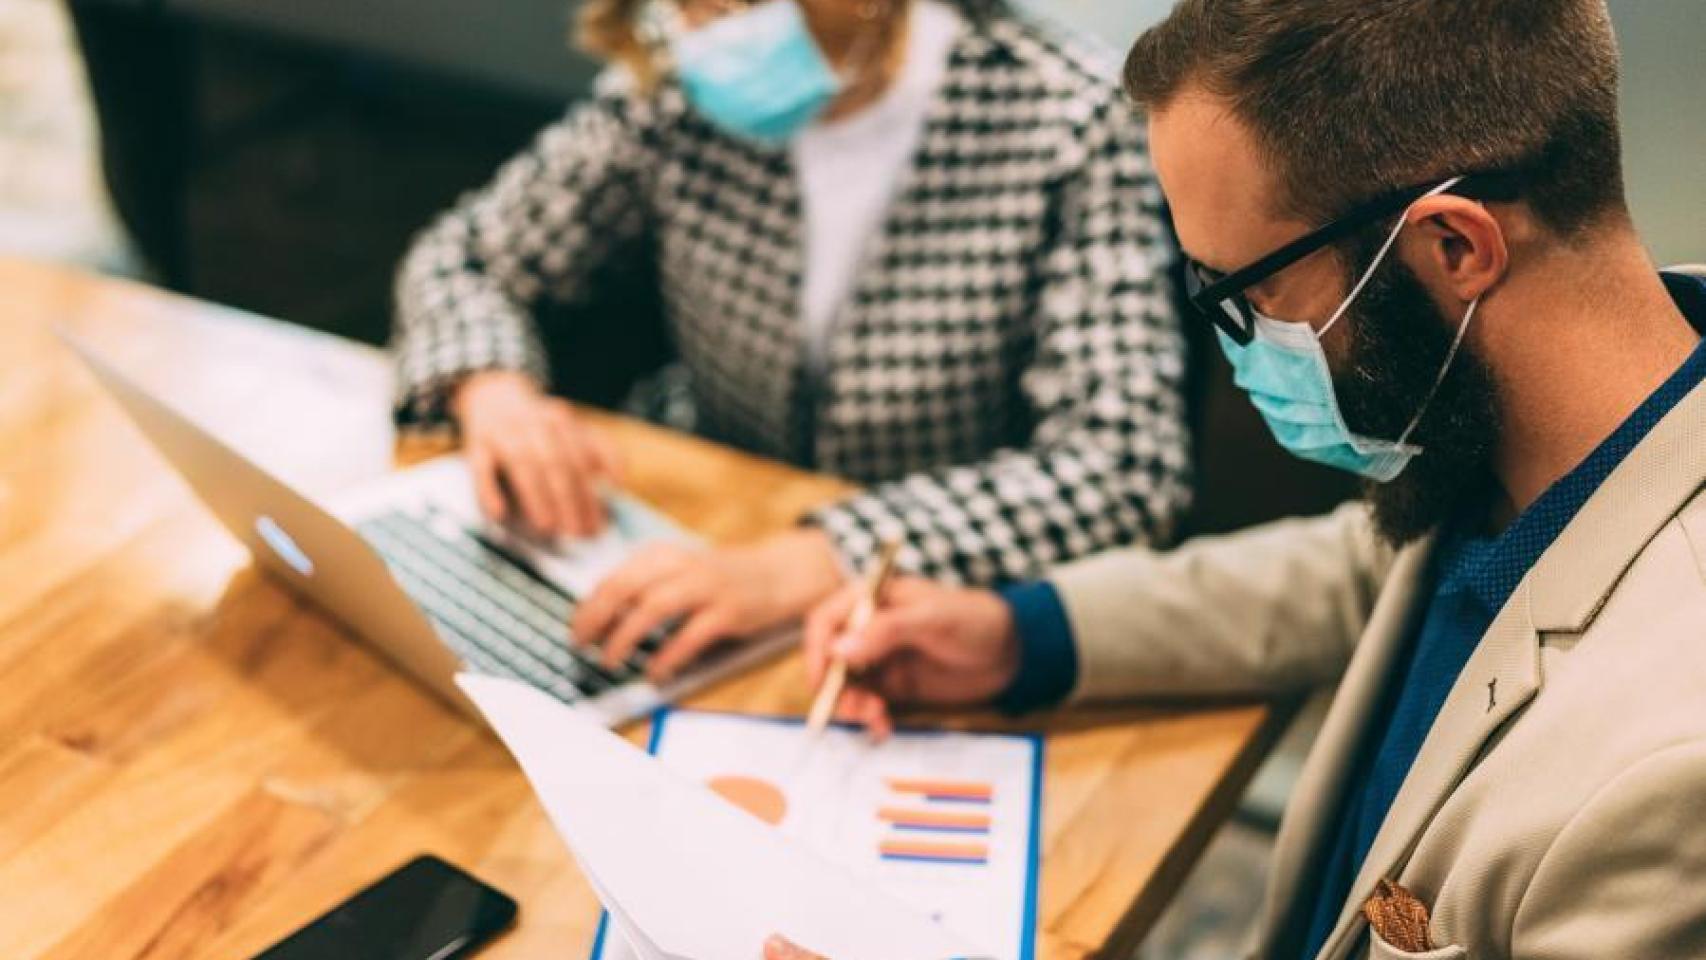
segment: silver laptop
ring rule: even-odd
[[[458,456],[440,458],[362,486],[322,507],[277,479],[150,393],[76,338],[60,330],[60,335],[226,528],[280,581],[334,616],[410,676],[472,718],[481,717],[452,679],[461,670],[523,680],[611,727],[638,717],[702,685],[770,658],[798,639],[795,630],[780,630],[716,652],[659,689],[644,678],[643,667],[667,635],[663,630],[647,638],[632,658],[612,669],[570,643],[568,624],[577,605],[601,577],[642,544],[691,536],[631,496],[613,495],[608,502],[613,523],[600,539],[542,545],[482,520],[466,467]]]

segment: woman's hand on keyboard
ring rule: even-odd
[[[604,660],[613,667],[628,660],[646,638],[662,626],[678,625],[647,665],[647,674],[656,682],[664,681],[719,641],[748,636],[798,617],[839,588],[844,579],[841,563],[827,536],[818,530],[800,529],[747,546],[711,549],[669,544],[644,549],[604,580],[580,606],[571,625],[575,643],[602,646]]]
[[[457,388],[452,407],[464,437],[464,448],[482,511],[495,522],[521,522],[538,534],[586,537],[600,533],[608,521],[599,488],[616,480],[621,467],[614,447],[602,433],[580,421],[568,403],[545,394],[529,376],[514,371],[498,370],[475,373]]]

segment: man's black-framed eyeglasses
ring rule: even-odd
[[[1224,275],[1187,256],[1185,264],[1186,293],[1191,304],[1238,345],[1248,344],[1254,337],[1255,313],[1245,294],[1247,290],[1319,250],[1378,220],[1400,213],[1438,187],[1439,180],[1386,194],[1360,205],[1344,215],[1232,273]],[[1508,172],[1488,172],[1469,175],[1442,193],[1480,201],[1505,202],[1516,200],[1519,194],[1518,176]]]

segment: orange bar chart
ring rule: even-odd
[[[993,785],[983,782],[897,777],[884,780],[893,803],[880,807],[876,817],[887,826],[887,835],[879,842],[879,855],[884,861],[921,864],[988,865],[992,816],[988,809],[994,798]]]
[[[950,801],[988,804],[993,797],[993,787],[990,783],[979,782],[892,778],[887,781],[888,788],[898,794],[918,796],[931,801]]]
[[[988,864],[989,849],[987,844],[979,842],[952,843],[903,840],[886,840],[880,846],[880,853],[883,859],[893,861],[979,865]]]
[[[963,812],[893,807],[884,807],[878,811],[878,818],[894,827],[901,829],[964,833],[965,832],[988,833],[992,821],[988,814],[979,812]]]

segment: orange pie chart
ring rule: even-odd
[[[786,798],[780,789],[767,781],[747,776],[725,775],[712,778],[706,783],[709,788],[727,800],[763,821],[774,825],[779,824],[785,818],[787,807]]]

